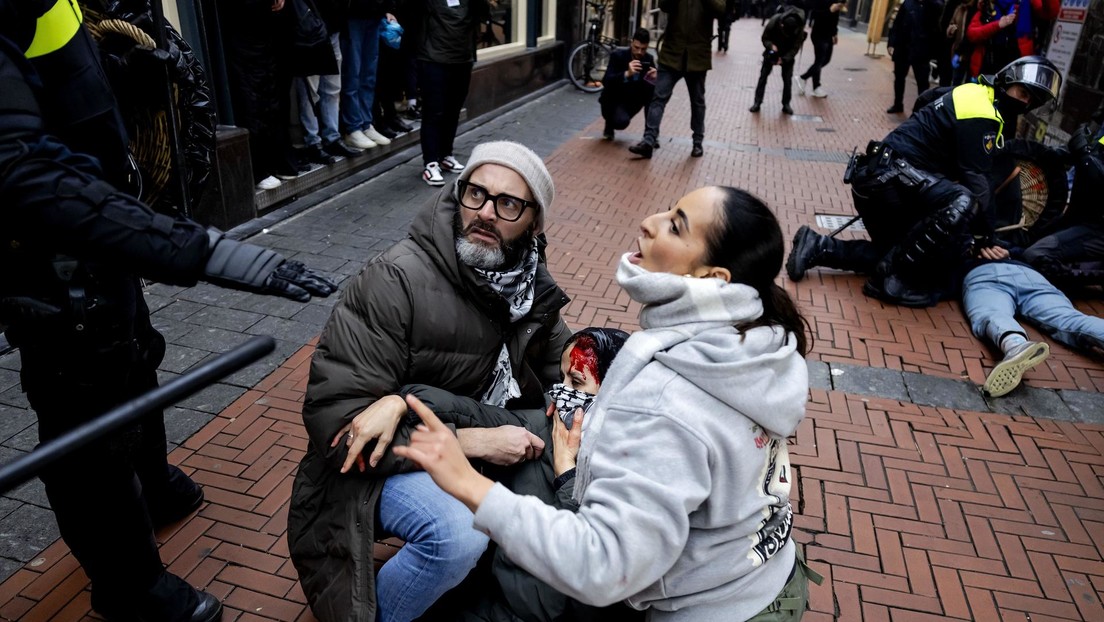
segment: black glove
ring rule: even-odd
[[[302,302],[310,300],[311,294],[325,297],[337,290],[336,284],[297,261],[289,260],[277,252],[255,245],[227,239],[221,231],[211,227],[208,231],[211,253],[205,267],[206,280],[222,286],[265,294],[278,295]]]
[[[285,260],[276,267],[265,281],[262,293],[271,293],[302,302],[309,301],[312,294],[325,298],[337,290],[337,286],[334,282],[295,260]]]
[[[1078,158],[1082,157],[1090,152],[1092,148],[1092,132],[1087,124],[1082,124],[1072,134],[1067,144],[1067,147],[1070,153],[1074,158]]]

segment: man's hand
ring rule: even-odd
[[[1013,12],[1003,16],[998,20],[999,26],[1002,29],[1006,28],[1014,23],[1016,19],[1016,14],[1013,10]]]
[[[837,45],[838,43],[838,35],[834,35],[832,41],[833,45]]]
[[[980,249],[979,254],[982,258],[992,261],[1005,260],[1011,255],[1005,248],[998,246],[991,246],[989,247],[984,247]]]
[[[285,0],[274,0],[272,6],[272,12],[278,12],[284,8]]]
[[[890,46],[887,46],[887,53],[892,59],[894,52],[894,47]]]
[[[406,402],[399,395],[388,395],[376,401],[360,413],[334,437],[330,447],[335,447],[344,440],[348,450],[348,455],[341,469],[341,473],[347,473],[355,462],[360,472],[364,472],[366,467],[362,452],[369,442],[377,440],[376,446],[368,460],[368,465],[374,467],[379,463],[394,437],[395,431],[401,419],[407,412]]]
[[[642,68],[642,63],[638,60],[631,60],[628,66],[626,73],[626,78],[630,78],[640,72]]]
[[[497,465],[510,466],[526,460],[531,460],[540,456],[545,445],[541,439],[521,426],[505,425],[494,428],[465,428],[457,431],[457,437],[466,457],[474,459],[480,459]]]
[[[841,11],[845,6],[845,4],[841,2],[837,2],[832,4],[829,8],[830,12],[837,13]]]
[[[578,452],[581,444],[582,422],[584,415],[583,409],[579,408],[575,413],[570,430],[566,427],[561,418],[555,415],[553,423],[553,464],[555,475],[558,476],[576,467]]]
[[[646,80],[654,83],[656,81],[658,73],[657,68],[653,67],[648,70],[648,71],[645,75]]]

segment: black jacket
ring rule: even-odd
[[[627,80],[625,74],[632,59],[631,49],[627,48],[617,48],[611,55],[603,81],[603,89],[599,99],[602,103],[612,98],[623,100],[646,99],[651,97],[654,91],[654,86],[643,79],[645,75],[651,67],[656,67],[656,62],[653,56],[648,52],[641,61],[642,70]]]
[[[918,62],[930,59],[932,55],[932,49],[930,42],[933,26],[927,6],[922,0],[904,0],[899,9],[890,30],[888,37],[888,47],[893,48],[893,61],[898,62]],[[938,19],[938,14],[936,14],[936,24]]]

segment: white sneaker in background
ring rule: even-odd
[[[268,176],[256,184],[256,188],[259,190],[269,190],[274,189],[282,185],[283,182],[279,179],[273,176]]]
[[[344,140],[346,145],[352,148],[364,150],[375,148],[378,144],[366,136],[364,132],[358,130],[345,135]]]
[[[381,146],[390,144],[391,140],[379,132],[370,124],[367,129],[363,130],[363,133],[365,137],[376,144]]]
[[[817,86],[812,92],[812,96],[819,98],[824,98],[828,96],[827,91],[823,87]]]
[[[429,186],[442,186],[445,184],[445,180],[441,172],[440,165],[436,162],[431,162],[425,165],[422,178]]]
[[[459,174],[465,169],[465,165],[458,160],[454,156],[450,155],[442,159],[440,163],[440,168],[445,171],[452,173]]]
[[[797,76],[796,75],[793,79],[797,90],[799,95],[803,96],[806,95],[807,87],[806,88],[807,79],[804,80]]]

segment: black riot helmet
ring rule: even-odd
[[[1056,100],[1059,94],[1062,80],[1060,72],[1056,66],[1044,57],[1036,55],[1022,57],[1008,64],[997,73],[993,81],[993,86],[997,88],[1004,97],[1000,99],[1008,99],[1006,92],[1011,85],[1021,85],[1030,93],[1031,101],[1027,105],[1025,111],[1034,109]]]

